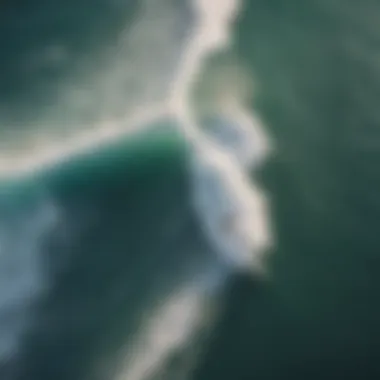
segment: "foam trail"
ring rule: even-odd
[[[173,82],[171,93],[169,96],[169,106],[173,113],[181,120],[184,132],[190,140],[195,140],[196,145],[205,140],[191,118],[193,117],[189,106],[190,102],[189,96],[195,82],[199,76],[206,58],[217,51],[228,45],[230,24],[236,15],[240,6],[240,0],[224,0],[218,1],[218,4],[212,1],[202,0],[194,0],[193,2],[198,18],[194,34],[190,40],[181,61],[180,70],[175,81]]]
[[[2,216],[0,224],[0,338],[0,363],[8,359],[17,351],[19,338],[31,321],[29,308],[33,301],[46,287],[45,278],[42,272],[42,265],[40,251],[43,240],[58,220],[58,212],[54,205],[45,200],[43,205],[37,205],[36,209],[29,213],[13,216],[11,221]]]
[[[173,84],[169,104],[171,111],[179,121],[179,125],[183,133],[189,142],[192,156],[191,169],[193,188],[194,205],[209,240],[226,261],[233,266],[242,269],[250,268],[261,270],[261,254],[270,247],[272,240],[267,218],[267,207],[264,194],[255,186],[251,182],[249,176],[241,162],[234,154],[234,149],[216,143],[198,127],[191,109],[189,95],[193,85],[199,75],[205,60],[208,56],[228,46],[230,25],[240,8],[240,1],[228,0],[218,1],[218,5],[208,0],[194,0],[194,5],[198,14],[198,22],[193,36],[182,58],[180,71],[176,80]],[[260,159],[259,153],[263,156],[266,152],[266,148],[256,153],[256,160]],[[247,115],[241,112],[240,118]]]
[[[205,271],[202,276],[198,276],[189,283],[169,296],[155,312],[152,316],[143,322],[141,332],[131,344],[124,363],[117,380],[146,380],[154,379],[157,375],[168,370],[168,363],[173,355],[180,354],[187,355],[186,350],[194,347],[200,338],[198,334],[205,330],[217,310],[216,296],[222,289],[229,272],[219,267],[218,270]],[[191,368],[185,366],[184,371],[189,374]],[[196,356],[191,358],[196,361]],[[191,362],[190,366],[195,363]]]
[[[172,353],[188,343],[193,334],[195,329],[201,323],[202,307],[199,295],[190,289],[184,289],[170,297],[159,310],[156,311],[155,316],[146,322],[144,326],[143,332],[133,344],[132,356],[127,357],[126,368],[122,371],[122,375],[118,380],[141,380],[148,379],[161,370],[166,361]]]
[[[59,142],[49,142],[48,144],[36,143],[37,152],[27,152],[34,158],[27,160],[23,157],[18,158],[12,157],[0,157],[0,180],[9,180],[22,177],[26,175],[51,168],[68,158],[84,152],[92,150],[130,134],[143,131],[145,127],[150,128],[152,122],[165,116],[165,105],[156,105],[149,108],[143,108],[131,117],[120,121],[109,120],[99,124],[96,132],[88,131],[77,132],[74,139],[67,144],[62,144]],[[44,149],[38,149],[43,145]]]

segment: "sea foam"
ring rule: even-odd
[[[194,280],[185,284],[163,303],[146,324],[142,321],[144,333],[137,335],[135,344],[145,347],[135,355],[127,355],[125,370],[121,371],[121,378],[131,380],[145,380],[162,367],[173,351],[189,344],[189,337],[200,328],[207,300],[220,289],[230,273],[237,269],[256,273],[263,268],[262,257],[273,243],[268,218],[267,201],[265,195],[251,179],[251,171],[261,165],[270,151],[270,144],[259,123],[243,105],[232,100],[222,106],[227,113],[216,123],[214,132],[206,133],[202,128],[191,105],[191,91],[208,58],[219,51],[228,48],[232,38],[231,32],[232,24],[241,9],[241,0],[196,0],[192,2],[194,21],[177,45],[171,39],[174,32],[172,22],[180,13],[172,1],[160,0],[146,0],[133,28],[124,37],[123,44],[139,47],[135,60],[128,61],[128,53],[115,68],[116,74],[108,77],[107,91],[112,94],[112,82],[115,86],[117,75],[135,73],[135,68],[150,62],[145,71],[140,71],[140,81],[146,85],[144,96],[129,103],[134,105],[128,108],[126,99],[126,112],[120,117],[108,119],[104,118],[90,128],[77,128],[74,134],[65,140],[43,135],[35,139],[22,153],[0,154],[0,176],[2,180],[42,171],[84,151],[92,150],[132,133],[138,133],[154,126],[154,121],[168,117],[175,120],[179,133],[183,136],[189,147],[189,173],[191,180],[194,210],[211,248],[223,264],[224,269],[203,271],[201,276],[194,275]],[[159,31],[160,38],[154,51],[161,59],[145,56],[154,34]],[[159,9],[163,10],[161,19],[156,17]]]

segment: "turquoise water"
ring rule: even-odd
[[[267,263],[269,278],[263,281],[232,274],[220,292],[213,292],[207,303],[214,311],[201,339],[196,335],[164,358],[161,376],[141,378],[186,379],[377,379],[379,374],[380,310],[378,299],[380,266],[378,229],[379,211],[378,201],[377,96],[379,81],[377,63],[377,4],[369,0],[359,2],[254,0],[245,2],[245,7],[234,27],[234,51],[254,79],[256,95],[251,105],[261,116],[276,149],[255,179],[262,184],[271,202],[271,217],[276,236],[276,246]],[[131,380],[126,351],[138,352],[132,342],[139,329],[148,330],[144,317],[155,315],[156,311],[179,288],[211,278],[220,264],[200,228],[190,203],[185,147],[182,140],[170,127],[170,122],[163,121],[141,136],[129,137],[68,159],[56,167],[1,185],[0,215],[2,260],[3,269],[0,296],[13,292],[24,300],[17,305],[0,303],[0,333],[6,353],[0,361],[0,377],[11,380],[78,379],[115,379],[122,373]],[[60,108],[59,91],[69,76],[82,78],[86,57],[102,57],[100,46],[109,46],[126,21],[125,16],[134,17],[133,2],[99,2],[95,5],[67,6],[67,14],[60,23],[51,21],[52,33],[32,32],[44,17],[53,20],[61,14],[42,1],[26,24],[27,5],[8,3],[2,4],[7,21],[2,22],[1,42],[8,53],[2,63],[1,109],[8,124],[25,129],[37,128],[35,123],[24,123],[49,108],[49,99],[58,106],[54,118],[65,118],[66,107]],[[65,68],[20,76],[19,63],[25,51],[63,37],[75,47]],[[31,257],[38,257],[38,276],[29,270],[35,263]],[[41,236],[33,229],[39,222],[46,228]],[[11,330],[17,337],[17,344],[7,335]]]

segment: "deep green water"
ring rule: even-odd
[[[380,6],[374,1],[250,0],[235,27],[235,50],[254,76],[257,92],[252,107],[260,113],[277,149],[258,176],[269,196],[277,245],[268,263],[270,281],[253,281],[237,276],[233,278],[223,300],[223,309],[212,328],[212,335],[194,369],[193,379],[377,379],[380,374],[380,302],[380,248],[379,227],[380,153],[377,145],[379,117],[377,103],[380,87],[378,63],[380,28],[377,22]],[[40,247],[49,277],[49,288],[31,309],[32,326],[23,337],[20,352],[2,367],[3,379],[42,380],[109,379],[119,348],[125,346],[138,323],[142,312],[154,307],[171,290],[187,279],[191,270],[210,265],[214,260],[198,227],[189,203],[188,178],[183,144],[175,135],[158,133],[142,140],[124,141],[95,153],[76,158],[53,170],[13,185],[18,191],[8,192],[9,184],[2,184],[1,223],[24,218],[24,211],[48,197],[58,206],[59,222]],[[13,2],[0,6],[7,18],[1,25],[1,46],[6,58],[1,60],[0,108],[16,126],[36,108],[46,106],[45,72],[22,81],[16,68],[26,47],[45,43],[41,33],[32,38],[33,22],[22,38],[11,18],[23,20],[20,15],[33,11],[20,8]],[[72,12],[81,20],[88,19],[88,23],[80,23],[88,36],[78,48],[78,62],[87,49],[101,45],[94,30],[112,40],[111,24],[117,28],[117,11],[104,18],[103,2],[74,6]],[[50,11],[45,3],[41,2],[39,17]],[[71,33],[86,35],[73,26],[67,36]],[[64,31],[66,21],[53,27]],[[173,358],[174,367],[183,363]]]
[[[375,2],[319,1],[251,1],[237,26],[237,49],[253,71],[258,89],[257,105],[276,144],[277,154],[262,172],[262,180],[271,197],[278,238],[278,246],[271,264],[273,276],[271,284],[251,291],[243,284],[233,293],[221,331],[201,371],[201,378],[227,378],[298,379],[377,378],[379,349],[379,305],[377,299],[380,284],[378,275],[380,259],[378,233],[379,207],[377,196],[379,183],[377,138],[378,134],[378,108],[374,107],[378,86],[377,49],[374,44],[378,37],[378,25],[372,21],[379,8]]]

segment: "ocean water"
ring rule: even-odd
[[[378,172],[378,36],[377,16],[380,10],[375,1],[259,0],[234,1],[124,0],[29,2],[19,0],[0,4],[0,76],[0,380],[27,380],[282,379],[378,379],[380,372],[380,310],[378,298],[380,287]],[[231,176],[249,184],[245,192],[236,191],[255,226],[248,236],[255,265],[251,268],[239,249],[223,251],[228,234],[212,234],[206,227],[224,206],[216,195]],[[205,194],[208,203],[200,210],[194,207],[194,193],[201,183],[190,157],[198,152],[192,139],[194,130],[206,139],[216,137],[217,169],[222,182]],[[241,141],[239,124],[250,126]]]

